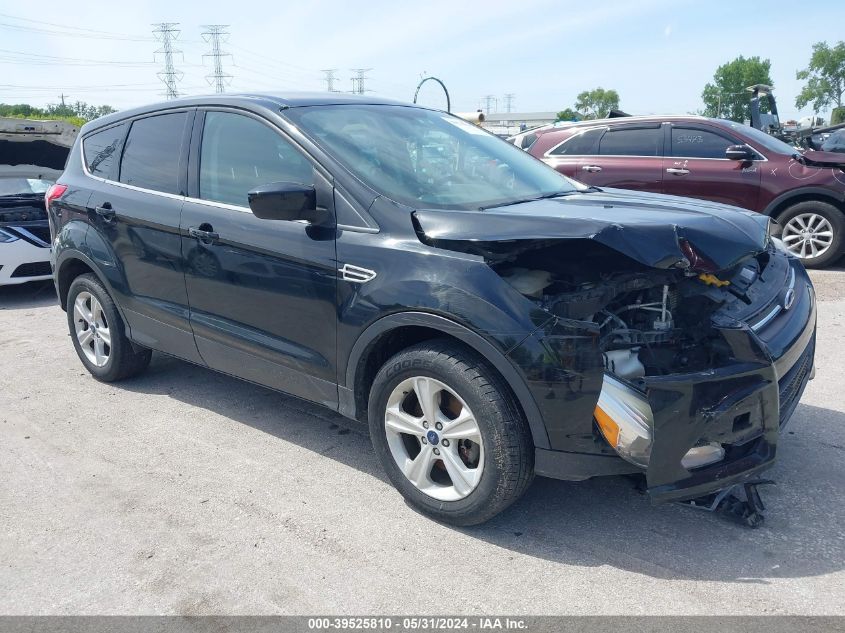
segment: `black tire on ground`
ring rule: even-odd
[[[148,367],[151,357],[151,350],[133,344],[126,336],[123,322],[112,299],[100,281],[92,274],[84,274],[74,279],[70,286],[67,297],[66,308],[70,336],[80,360],[93,377],[102,382],[115,382],[139,374]],[[76,333],[74,311],[74,303],[78,295],[84,291],[90,293],[100,302],[111,336],[111,343],[107,362],[102,366],[97,366],[88,359],[82,349]]]
[[[424,342],[401,351],[386,362],[374,379],[370,394],[368,415],[371,438],[377,456],[391,481],[410,505],[436,520],[456,526],[468,526],[484,522],[501,512],[521,496],[534,478],[534,445],[526,422],[515,399],[501,377],[474,351],[452,340],[438,339]],[[451,501],[438,500],[423,492],[408,480],[392,456],[385,431],[385,412],[390,394],[403,381],[416,376],[430,377],[444,383],[462,399],[473,413],[479,428],[484,447],[483,470],[476,488],[462,499]]]
[[[795,204],[782,211],[775,219],[784,228],[790,220],[802,214],[813,213],[823,217],[830,223],[833,231],[833,239],[830,248],[819,256],[815,257],[800,258],[805,268],[821,268],[833,263],[841,257],[845,251],[845,216],[842,211],[835,206],[826,202],[810,200]]]

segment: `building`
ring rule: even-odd
[[[512,135],[517,133],[523,129],[531,128],[552,123],[557,120],[557,112],[528,112],[520,113],[516,112],[506,113],[497,113],[486,114],[482,127],[496,134],[507,135]]]

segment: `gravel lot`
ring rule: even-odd
[[[49,283],[0,290],[0,614],[303,614],[307,613],[720,614],[845,614],[845,404],[842,355],[845,350],[845,269],[813,273],[821,302],[817,372],[781,444],[779,464],[769,473],[778,485],[763,490],[769,513],[765,527],[752,531],[677,504],[652,507],[627,478],[603,478],[577,484],[538,479],[522,501],[484,527],[457,530],[431,522],[409,509],[380,472],[363,427],[309,404],[157,354],[146,375],[118,385],[99,384],[84,371],[68,339],[66,321]]]

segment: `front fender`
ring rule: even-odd
[[[369,346],[383,335],[402,327],[415,326],[427,327],[442,332],[463,342],[485,358],[500,373],[514,393],[522,408],[527,420],[535,446],[541,448],[550,448],[545,426],[539,409],[521,374],[502,352],[479,334],[452,320],[432,313],[414,311],[390,314],[377,320],[365,329],[357,339],[352,348],[346,365],[345,382],[347,394],[352,394],[356,381],[356,374],[362,365],[361,360]],[[350,403],[350,407],[354,407],[354,403]]]
[[[841,207],[845,202],[845,191],[839,192],[831,188],[819,187],[814,187],[803,187],[785,192],[773,199],[761,212],[765,215],[772,216],[786,204],[793,200],[797,202],[809,197],[813,197],[822,200],[826,200]]]

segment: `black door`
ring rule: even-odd
[[[300,222],[257,219],[250,211],[246,193],[257,186],[285,180],[315,185],[318,205],[332,210],[332,186],[308,158],[272,125],[251,115],[219,110],[198,113],[191,151],[191,189],[181,217],[182,250],[192,325],[198,350],[209,367],[334,407],[337,401],[336,374],[336,275],[335,228],[319,228]]]
[[[88,203],[91,227],[86,240],[92,256],[106,272],[128,323],[131,337],[142,345],[201,363],[190,329],[187,298],[181,259],[179,224],[187,183],[186,161],[194,110],[183,110],[139,118],[131,122],[124,142],[118,128],[111,128],[83,141],[91,146],[91,156],[96,156],[87,167],[97,181]],[[96,151],[99,146],[110,148],[109,152]]]

